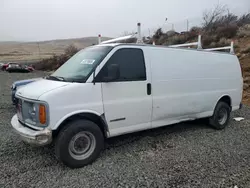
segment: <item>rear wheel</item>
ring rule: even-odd
[[[103,134],[99,127],[94,123],[90,121],[86,120],[75,120],[77,121],[70,122],[59,134],[56,142],[55,147],[56,156],[66,165],[72,168],[79,168],[91,163],[97,159],[104,145],[104,139]]]
[[[209,118],[209,124],[215,128],[216,129],[224,129],[228,124],[230,117],[230,106],[226,103],[221,101],[216,105],[213,116]]]

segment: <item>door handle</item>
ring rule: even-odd
[[[147,85],[147,95],[151,95],[151,84],[149,82]]]

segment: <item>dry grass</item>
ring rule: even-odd
[[[40,43],[34,42],[22,42],[24,43],[16,42],[0,42],[0,61],[35,61],[52,57],[52,56],[57,55],[64,53],[64,51],[68,46],[73,45],[79,49],[92,45],[97,43],[97,37],[85,37],[87,38],[72,39],[58,40],[39,42]],[[106,37],[102,39],[105,40],[110,39]]]
[[[247,25],[240,27],[237,33],[237,36],[240,37],[250,37],[250,24],[247,24]]]
[[[246,53],[250,53],[250,43],[247,48],[246,48],[241,52]]]

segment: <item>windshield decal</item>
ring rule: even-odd
[[[85,59],[81,61],[80,64],[88,64],[92,65],[95,61],[94,59]]]

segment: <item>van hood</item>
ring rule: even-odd
[[[35,100],[38,100],[40,96],[46,93],[55,89],[69,85],[70,83],[60,81],[56,81],[50,80],[42,79],[28,84],[24,86],[17,90],[16,95],[22,97]]]

